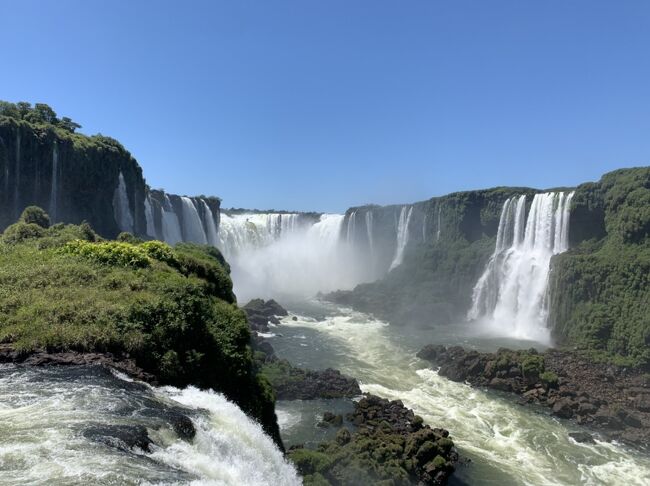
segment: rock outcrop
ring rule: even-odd
[[[431,362],[437,367],[440,375],[458,382],[467,382],[474,386],[483,387],[513,394],[519,397],[521,404],[534,403],[548,407],[553,415],[585,425],[607,438],[646,448],[650,442],[650,376],[639,371],[617,366],[593,362],[573,352],[554,350],[538,353],[533,349],[526,351],[514,351],[502,349],[495,353],[481,353],[456,346],[427,345],[418,353],[418,357]],[[586,441],[586,437],[581,435],[575,440]]]
[[[296,465],[305,478],[305,484],[374,484],[411,485],[439,485],[446,484],[458,461],[459,457],[448,431],[423,424],[422,418],[416,415],[399,400],[391,401],[367,394],[356,403],[354,411],[346,417],[346,427],[340,428],[334,441],[320,444],[316,451],[296,447],[289,450],[289,457]]]

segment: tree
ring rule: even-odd
[[[15,104],[8,102],[4,101],[0,101],[0,115],[9,117],[14,118],[20,118],[20,114]]]
[[[55,124],[59,121],[55,112],[49,105],[42,103],[35,103],[34,110],[39,116],[44,123]]]
[[[17,103],[16,102],[16,106],[21,118],[25,118],[26,115],[32,110],[31,105],[31,103],[22,101]]]
[[[74,130],[81,128],[81,125],[73,121],[68,117],[62,117],[58,124],[60,127],[73,133],[76,131]]]

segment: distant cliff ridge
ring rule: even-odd
[[[0,228],[4,228],[16,220],[26,206],[37,205],[49,212],[52,222],[79,223],[85,220],[101,235],[111,239],[124,230],[145,238],[165,239],[171,242],[184,241],[215,244],[219,221],[220,199],[213,197],[183,197],[150,190],[143,176],[141,167],[126,149],[114,139],[98,135],[91,137],[72,132],[50,123],[32,123],[28,121],[0,115]]]

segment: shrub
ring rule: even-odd
[[[45,230],[39,225],[32,223],[18,222],[6,228],[3,234],[3,240],[9,244],[17,244],[29,239],[41,238],[45,234]]]
[[[155,240],[144,242],[141,246],[147,254],[147,255],[156,260],[166,263],[174,268],[178,268],[179,262],[173,249],[168,244]]]
[[[144,241],[140,238],[135,236],[131,233],[129,232],[122,232],[117,236],[116,240],[120,242],[124,242],[134,244],[138,244],[143,242]]]
[[[523,358],[521,366],[523,376],[539,376],[544,370],[544,361],[542,356],[538,355],[532,355],[528,354]]]
[[[540,376],[541,382],[551,388],[557,386],[558,382],[558,377],[554,372],[550,371],[544,371]]]
[[[30,224],[35,224],[43,228],[48,228],[50,225],[50,219],[48,214],[41,208],[37,206],[29,206],[25,208],[20,217],[20,221]]]
[[[75,240],[67,243],[63,248],[64,253],[74,254],[85,257],[98,263],[115,266],[131,267],[136,268],[144,268],[150,266],[150,260],[145,250],[138,246],[122,242],[103,242],[97,243],[80,240]]]

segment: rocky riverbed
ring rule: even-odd
[[[467,382],[474,386],[489,388],[517,395],[522,404],[538,404],[549,408],[551,414],[561,418],[574,420],[610,440],[616,440],[643,448],[650,448],[650,376],[639,371],[608,364],[595,363],[573,352],[550,349],[541,354],[533,349],[526,351],[499,350],[495,353],[481,353],[456,346],[427,345],[417,355],[438,367],[440,375],[457,382]],[[581,441],[593,441],[590,433],[575,434],[575,439]]]
[[[334,441],[321,443],[316,451],[295,447],[289,451],[289,455],[305,478],[305,484],[390,484],[395,486],[416,484],[425,485],[444,485],[454,470],[459,457],[448,431],[423,424],[423,420],[398,400],[391,401],[367,394],[355,404],[355,410],[347,416],[344,423],[347,427],[340,428]]]

